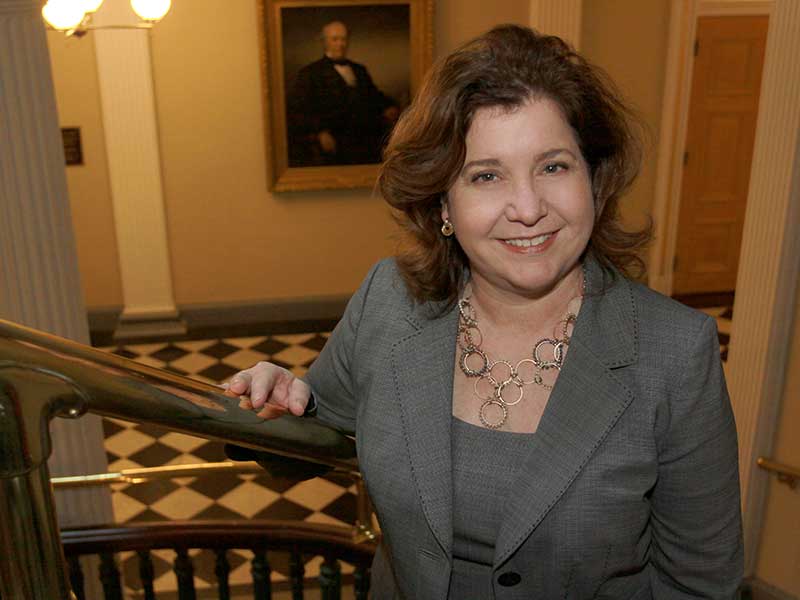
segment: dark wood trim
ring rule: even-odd
[[[198,520],[194,521],[173,521],[149,523],[131,523],[123,525],[106,525],[61,529],[61,535],[65,556],[141,550],[186,548],[260,548],[266,544],[271,551],[297,551],[312,555],[330,555],[354,564],[369,565],[376,549],[376,543],[372,541],[355,542],[352,536],[352,529],[339,526],[280,520]]]
[[[734,291],[720,292],[708,293],[673,295],[672,297],[679,302],[694,308],[718,307],[727,306],[732,307],[734,300]]]
[[[251,582],[246,584],[233,584],[229,585],[230,597],[234,599],[253,598],[253,587]],[[303,589],[307,596],[320,597],[320,585],[317,577],[304,577],[303,582]],[[195,592],[196,600],[219,600],[220,596],[216,585],[208,588],[198,588]],[[275,598],[277,594],[284,593],[287,598],[292,590],[292,582],[288,580],[276,582],[274,580],[271,584],[272,597]],[[354,574],[341,574],[342,598],[351,598],[353,594],[347,595],[347,588],[354,586],[355,580]],[[181,600],[180,592],[176,591],[170,591],[160,590],[156,596],[157,600]],[[129,598],[137,600],[142,598],[141,592],[137,595],[131,594],[130,590],[126,589]]]

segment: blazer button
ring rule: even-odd
[[[511,571],[500,574],[498,578],[498,584],[505,587],[510,587],[515,586],[521,582],[521,574]]]

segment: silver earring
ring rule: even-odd
[[[451,237],[454,233],[454,227],[452,223],[449,219],[445,219],[443,224],[441,228],[441,233],[446,237]]]

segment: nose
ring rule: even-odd
[[[507,220],[515,222],[519,222],[527,226],[531,226],[535,224],[548,213],[548,206],[542,190],[538,189],[534,181],[520,182],[513,186],[512,194],[507,203],[505,213]]]

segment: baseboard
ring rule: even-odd
[[[348,295],[338,295],[246,302],[194,304],[178,306],[180,317],[186,324],[186,333],[178,336],[172,335],[166,337],[143,332],[142,336],[134,338],[126,337],[126,343],[163,341],[179,339],[183,340],[295,333],[317,331],[328,331],[333,328],[343,314],[349,299]],[[121,307],[96,307],[88,310],[88,320],[93,346],[114,345],[114,332],[119,328]]]
[[[87,316],[89,329],[93,336],[95,332],[100,332],[112,334],[117,326],[122,309],[122,306],[107,306],[103,307],[95,307],[87,309]]]

